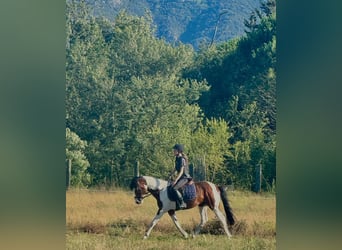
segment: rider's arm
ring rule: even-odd
[[[181,177],[183,175],[184,171],[184,166],[182,166],[174,182],[173,181],[173,185],[175,185]]]

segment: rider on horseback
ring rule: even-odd
[[[183,199],[183,198],[179,190],[181,188],[190,180],[192,179],[192,178],[189,173],[189,169],[188,160],[187,156],[183,153],[184,147],[184,146],[180,144],[176,144],[173,148],[173,152],[176,158],[175,159],[175,168],[171,174],[171,176],[175,173],[177,172],[177,176],[175,180],[173,181],[172,185],[177,194],[181,209],[185,209],[187,206]]]

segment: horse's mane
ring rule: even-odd
[[[167,181],[162,179],[157,178],[150,176],[138,176],[133,178],[130,184],[130,189],[132,190],[136,187],[137,179],[142,177],[143,178],[146,180],[148,188],[152,189],[153,190],[159,190],[163,189],[167,187]]]
[[[166,188],[168,183],[166,180],[161,179],[149,176],[143,176],[143,177],[147,182],[148,188],[152,189],[153,190],[160,190]]]

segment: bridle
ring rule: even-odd
[[[148,192],[144,194],[140,194],[142,193],[142,189],[140,185],[139,184],[138,182],[137,184],[135,194],[139,193],[139,198],[136,194],[134,198],[136,201],[136,203],[141,203],[143,200],[151,195],[151,192],[148,191],[148,188],[146,191]],[[136,191],[139,190],[139,192]]]
[[[137,199],[138,197],[141,201],[146,198],[150,196],[151,195],[152,195],[149,191],[148,193],[140,197],[135,196],[134,198]]]

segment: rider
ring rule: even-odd
[[[188,181],[192,179],[189,173],[189,169],[188,160],[187,156],[183,153],[185,147],[181,144],[175,144],[173,148],[173,152],[175,157],[175,168],[171,174],[171,176],[175,173],[177,172],[177,176],[175,180],[173,181],[172,185],[177,194],[179,203],[180,203],[180,208],[183,209],[187,206],[183,199],[182,195],[181,194],[178,190],[179,189],[185,185]]]

